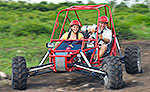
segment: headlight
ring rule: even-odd
[[[46,42],[46,47],[48,48],[52,48],[56,45],[53,43],[48,42],[47,44]]]

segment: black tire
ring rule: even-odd
[[[125,49],[125,60],[124,58],[125,64],[125,68],[127,73],[130,74],[134,74],[141,73],[142,72],[141,63],[141,59],[140,48],[137,46],[131,46],[133,47],[129,46]]]
[[[120,59],[114,56],[108,56],[104,58],[102,65],[102,70],[106,72],[107,73],[103,80],[104,80],[104,86],[108,89],[118,89],[122,88],[124,84],[123,79],[122,67]]]
[[[25,90],[27,87],[27,73],[26,62],[25,58],[21,56],[16,56],[18,57],[14,57],[12,61],[12,78],[11,76],[12,84],[12,88],[18,90]]]

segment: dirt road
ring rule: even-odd
[[[124,75],[123,77],[125,82],[125,87],[121,89],[117,90],[109,90],[105,89],[103,85],[101,85],[100,81],[94,77],[93,77],[72,72],[73,73],[52,73],[41,75],[36,76],[34,77],[28,78],[28,89],[26,90],[20,91],[11,89],[10,80],[3,80],[6,82],[0,85],[0,92],[89,92],[93,91],[98,92],[150,92],[150,40],[148,41],[125,41],[121,42],[121,48],[122,52],[124,52],[124,48],[128,46],[129,45],[136,45],[140,47],[141,49],[142,63],[143,71],[145,71],[141,74],[132,75],[126,74],[125,70],[123,71]],[[2,83],[1,81],[0,83]]]

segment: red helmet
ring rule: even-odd
[[[107,16],[102,16],[100,17],[99,18],[100,22],[104,22],[108,23],[109,20]]]
[[[73,20],[72,22],[71,20],[70,26],[75,25],[81,26],[80,22],[77,20]]]

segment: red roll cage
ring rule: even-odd
[[[112,30],[112,39],[113,37],[112,43],[110,54],[111,55],[117,56],[116,55],[116,39],[117,41],[114,25],[112,15],[111,8],[106,4],[101,4],[99,5],[94,5],[78,6],[72,6],[68,8],[60,10],[57,15],[53,30],[50,41],[51,44],[54,41],[61,41],[61,43],[52,50],[52,49],[49,48],[49,51],[50,49],[52,54],[53,53],[52,55],[49,55],[49,57],[55,57],[54,51],[55,52],[74,52],[74,50],[56,50],[56,49],[64,40],[62,40],[60,38],[64,30],[65,33],[66,31],[65,32],[64,28],[67,18],[69,21],[70,23],[71,21],[71,20],[68,16],[69,11],[74,11],[76,16],[78,20],[81,24],[82,27],[82,24],[77,13],[77,10],[97,10],[98,14],[98,17],[100,17],[100,8],[104,7],[106,17],[107,15],[107,10],[109,14],[109,21],[108,25],[110,30]],[[59,39],[54,39],[53,36],[54,38],[54,34],[59,25],[59,23],[58,18],[61,12],[64,12],[62,11],[66,11],[65,19],[64,19],[61,30],[59,35]],[[96,39],[90,40],[92,41],[96,41],[95,43],[95,47],[93,48],[88,48],[83,50],[85,41],[88,41],[88,39],[83,39],[82,41],[82,45],[81,49],[85,54],[85,51],[92,50],[90,49],[95,49],[95,51],[94,52],[96,51],[96,48],[98,48],[98,36],[99,22],[99,18],[96,19],[98,19],[97,22],[97,28]],[[72,54],[79,53],[79,50],[75,50],[76,52]],[[71,54],[67,55],[62,57],[69,57]],[[75,41],[73,40],[66,40],[64,41]],[[92,56],[94,56],[94,54],[93,52]],[[91,58],[90,62],[90,64],[92,60]],[[78,41],[78,40],[74,40],[76,41]],[[58,54],[57,57],[59,57]],[[100,59],[99,56],[98,59]],[[99,49],[98,50],[99,52]]]

